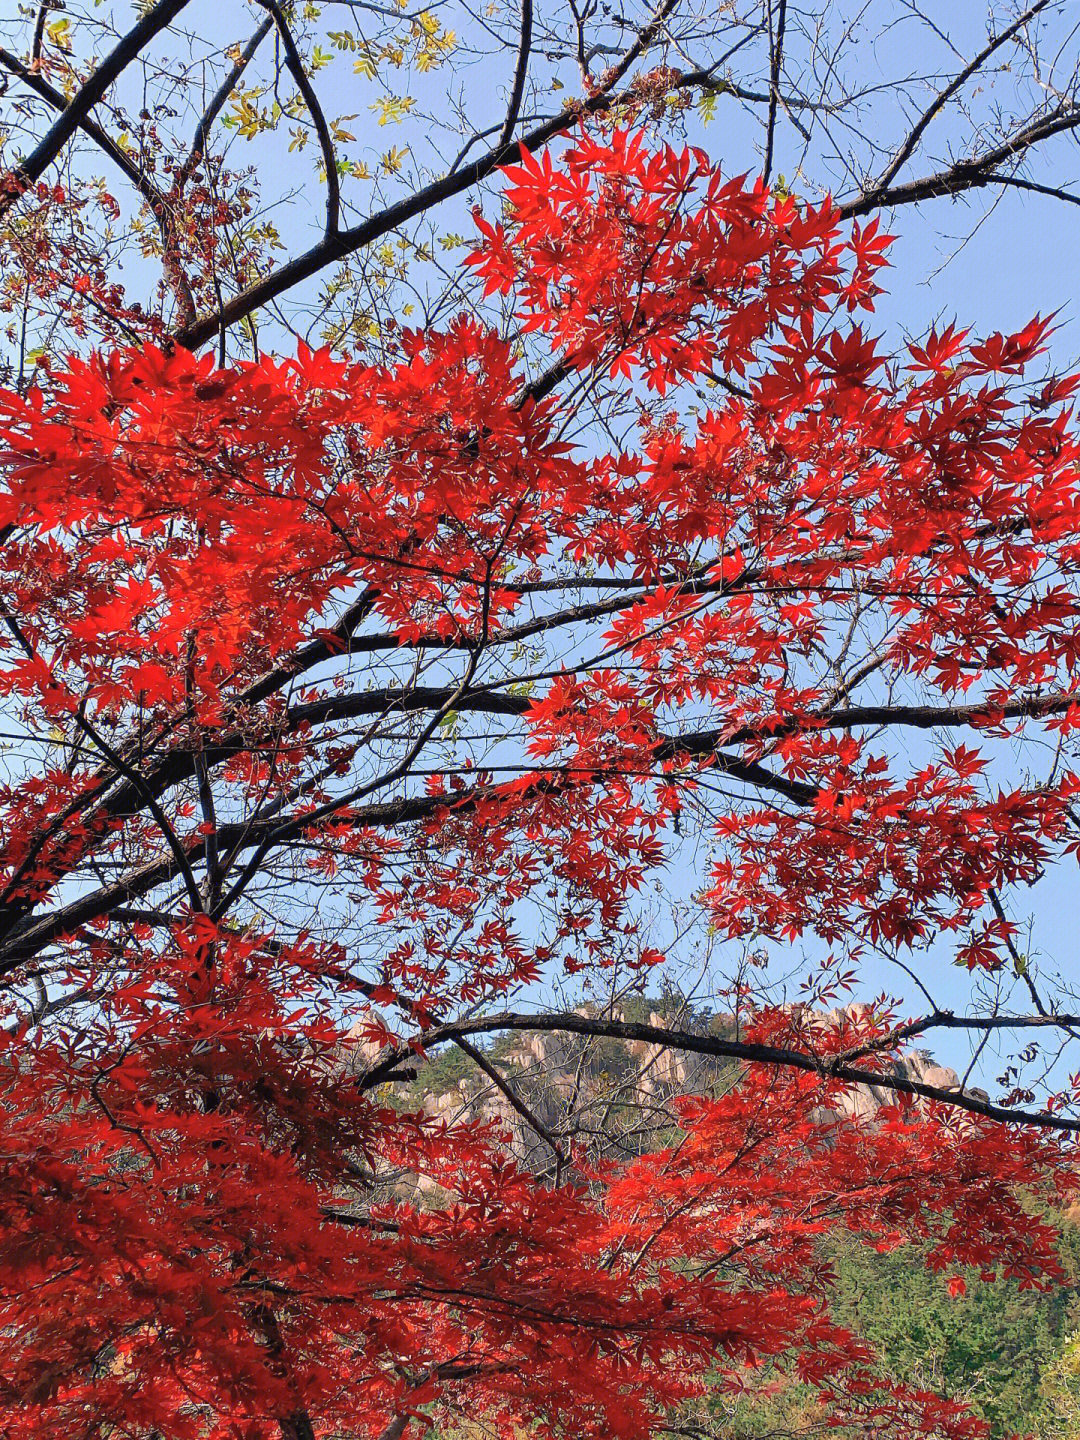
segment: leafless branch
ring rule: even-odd
[[[36,147],[8,176],[5,190],[0,196],[0,217],[12,207],[31,184],[35,183],[58,156],[66,144],[118,77],[157,35],[169,26],[185,7],[189,0],[158,0],[120,41],[85,82]]]

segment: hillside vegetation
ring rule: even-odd
[[[966,1272],[964,1293],[951,1293],[945,1276],[933,1274],[909,1246],[878,1254],[851,1239],[822,1241],[822,1274],[834,1316],[875,1347],[883,1369],[896,1378],[964,1402],[989,1425],[992,1438],[1030,1434],[1040,1440],[1080,1440],[1080,1210],[1057,1215],[1064,1282],[1046,1293]],[[554,1037],[500,1036],[484,1053],[513,1079],[514,1088],[545,1125],[598,1153],[629,1155],[668,1144],[676,1132],[665,1103],[677,1092],[716,1093],[734,1082],[735,1070],[722,1062],[701,1062],[641,1044]],[[789,1440],[825,1432],[814,1394],[765,1367],[740,1400],[717,1392],[672,1421],[675,1433],[693,1440]],[[518,1156],[537,1170],[549,1161],[541,1144],[469,1056],[451,1047],[428,1060],[407,1084],[395,1087],[394,1104],[422,1107],[453,1117],[498,1118],[513,1131]],[[631,1020],[672,1021],[718,1033],[731,1025],[728,1017],[688,1011],[681,1000],[635,1000],[622,1011]],[[864,1086],[852,1096],[852,1111],[871,1116],[880,1098]],[[903,1063],[915,1073],[946,1073],[925,1053],[914,1053]]]

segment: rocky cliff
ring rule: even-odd
[[[511,1133],[515,1150],[531,1167],[550,1165],[552,1148],[543,1131],[612,1153],[631,1154],[654,1148],[673,1127],[669,1103],[677,1094],[718,1092],[733,1081],[738,1069],[734,1062],[682,1052],[645,1041],[589,1038],[565,1033],[518,1032],[497,1037],[482,1053],[489,1071],[506,1079],[504,1088],[464,1053],[450,1046],[421,1064],[413,1079],[390,1088],[391,1103],[425,1110],[447,1120],[497,1120]],[[733,1017],[636,1003],[631,1014],[625,1007],[615,1012],[616,1018],[716,1035],[735,1034]],[[948,1091],[961,1088],[958,1074],[923,1051],[911,1051],[889,1067],[890,1072]],[[840,1113],[870,1118],[895,1095],[882,1085],[859,1085],[845,1092]],[[798,1016],[803,1033],[840,1023],[851,1010],[803,1012]]]

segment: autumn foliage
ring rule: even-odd
[[[725,1095],[684,1099],[669,1147],[621,1162],[581,1146],[554,1180],[516,1167],[496,1126],[446,1123],[395,1104],[392,1081],[442,1028],[556,973],[602,973],[617,938],[647,971],[665,959],[639,925],[634,896],[684,827],[699,826],[714,846],[701,902],[721,936],[815,937],[847,955],[948,937],[960,964],[991,973],[1008,961],[1012,931],[996,896],[1069,852],[1080,606],[1080,470],[1069,403],[1077,378],[1030,381],[1048,324],[980,341],[952,328],[898,354],[882,353],[867,329],[889,243],[876,224],[841,225],[834,210],[719,174],[704,155],[598,129],[506,171],[502,221],[481,218],[468,272],[515,317],[511,335],[464,316],[442,330],[400,331],[395,359],[378,365],[309,350],[223,369],[178,347],[123,349],[49,364],[37,389],[0,395],[4,716],[20,730],[0,793],[0,961],[8,986],[0,1113],[0,1431],[12,1440],[116,1436],[193,1440],[399,1435],[453,1413],[486,1416],[506,1434],[643,1437],[706,1382],[738,1393],[768,1359],[820,1390],[823,1421],[885,1436],[982,1434],[962,1406],[892,1384],[861,1341],[831,1321],[820,1236],[842,1226],[881,1250],[913,1241],[936,1270],[1054,1283],[1053,1233],[1036,1202],[1070,1188],[1066,1151],[1043,1129],[901,1095],[870,1124],[845,1114],[831,1059],[884,1071],[898,1048],[887,1006],[816,1036],[815,1071],[748,1062]],[[806,1051],[789,1013],[750,1005],[742,1041]],[[1023,777],[1000,777],[1000,743],[1047,739]],[[603,425],[578,400],[589,376],[603,380]],[[437,1185],[418,1202],[403,1174]]]

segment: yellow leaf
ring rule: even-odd
[[[65,16],[49,23],[46,28],[47,35],[51,42],[58,48],[69,53],[71,49],[70,32],[70,20]]]
[[[400,173],[405,158],[409,151],[409,147],[394,147],[381,158],[381,167],[388,174],[396,175]]]
[[[376,112],[378,117],[378,124],[382,126],[400,122],[414,106],[415,102],[412,97],[400,97],[391,95],[382,97],[373,103],[369,108]]]

